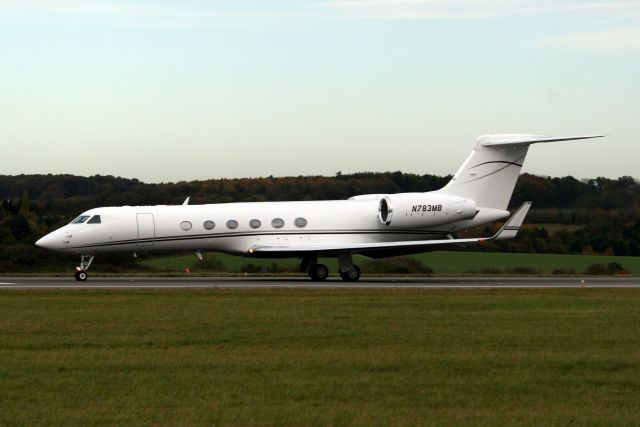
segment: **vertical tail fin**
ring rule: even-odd
[[[599,135],[564,137],[553,137],[523,134],[502,134],[498,135],[485,135],[478,138],[471,154],[456,173],[449,183],[438,192],[458,196],[475,200],[477,206],[506,210],[514,189],[518,177],[530,145],[536,143],[594,138],[603,136]]]

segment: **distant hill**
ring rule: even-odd
[[[450,176],[418,175],[399,172],[339,174],[333,177],[315,176],[219,179],[172,183],[151,184],[132,179],[98,175],[90,177],[67,175],[22,175],[12,176],[0,175],[0,200],[15,200],[21,198],[26,190],[32,202],[51,213],[61,213],[74,215],[80,211],[97,206],[168,204],[181,203],[186,196],[191,196],[192,203],[213,203],[259,201],[346,199],[354,195],[372,193],[421,192],[438,189],[449,181]],[[580,181],[572,177],[552,178],[524,174],[519,177],[512,200],[512,206],[520,205],[525,200],[532,200],[534,208],[587,209],[607,210],[638,209],[640,200],[640,184],[631,177],[621,177],[617,179],[598,178]]]

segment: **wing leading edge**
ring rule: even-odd
[[[511,239],[515,237],[527,214],[531,206],[531,202],[525,202],[507,221],[496,234],[490,237],[458,239],[446,239],[390,242],[351,244],[331,244],[313,245],[301,244],[297,245],[283,244],[259,245],[253,245],[246,251],[250,254],[271,253],[292,253],[299,252],[303,253],[314,252],[335,252],[346,251],[362,253],[369,251],[373,251],[387,249],[402,249],[427,247],[435,245],[464,244]]]

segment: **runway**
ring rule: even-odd
[[[602,277],[394,277],[374,278],[366,277],[355,283],[344,282],[336,277],[323,282],[313,282],[306,278],[294,277],[180,277],[171,278],[155,277],[91,277],[85,282],[78,282],[72,277],[0,277],[0,290],[73,289],[421,289],[425,290],[436,289],[510,289],[514,288],[533,289],[574,288],[640,288],[640,278]]]

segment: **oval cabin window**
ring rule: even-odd
[[[249,223],[250,227],[254,229],[256,229],[260,227],[261,225],[261,221],[257,219],[252,219]]]
[[[284,225],[285,224],[283,219],[279,218],[274,218],[271,222],[272,227],[275,228],[282,228]]]
[[[227,228],[232,229],[236,229],[238,226],[238,222],[234,220],[228,220],[226,224]]]
[[[180,223],[180,226],[181,230],[186,231],[190,230],[192,227],[192,226],[191,222],[187,221],[184,221]]]
[[[294,222],[295,226],[299,227],[300,228],[306,227],[307,223],[307,221],[306,219],[302,217],[297,217]]]
[[[207,230],[211,230],[215,228],[215,224],[213,221],[209,220],[208,220],[203,223],[203,227]]]

